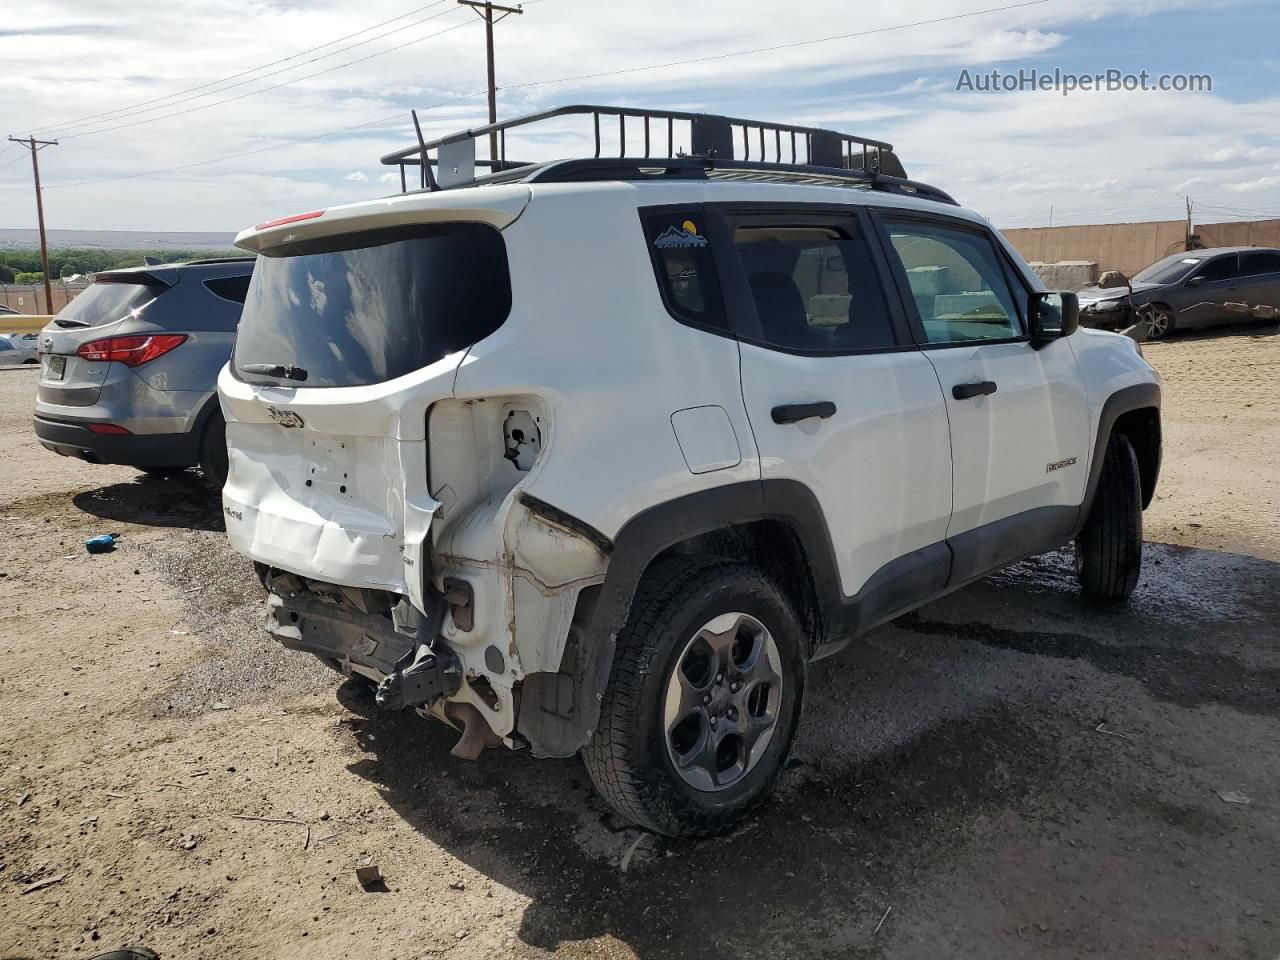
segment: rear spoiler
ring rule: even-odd
[[[128,269],[130,270],[106,271],[90,274],[89,280],[94,283],[125,283],[168,288],[176,284],[179,279],[173,270],[165,271]]]

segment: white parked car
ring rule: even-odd
[[[13,333],[11,334],[0,334],[0,340],[4,341],[13,352],[11,355],[8,349],[0,356],[0,362],[7,363],[35,364],[39,362],[38,339],[38,333]]]
[[[264,223],[236,239],[259,257],[231,361],[219,377],[231,463],[223,500],[231,544],[255,561],[268,591],[269,630],[283,643],[378,684],[379,703],[433,715],[464,731],[457,750],[470,756],[497,742],[547,757],[582,753],[596,787],[621,816],[665,834],[703,835],[725,829],[767,793],[787,757],[800,715],[808,664],[882,623],[1019,559],[1074,543],[1083,592],[1117,601],[1128,596],[1140,576],[1142,510],[1152,499],[1161,459],[1159,378],[1129,338],[1077,327],[1075,296],[1047,292],[1013,248],[985,221],[936,189],[904,179],[889,145],[825,131],[685,114],[581,106],[483,128],[384,157],[405,166],[438,151],[441,174],[416,166],[428,189]],[[473,180],[475,139],[574,112],[625,119],[646,153],[516,166]],[[693,156],[678,156],[665,132],[688,123]],[[668,150],[648,157],[651,123]]]

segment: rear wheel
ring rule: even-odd
[[[645,576],[637,591],[628,620],[620,634],[598,729],[582,752],[589,774],[604,799],[624,818],[666,835],[707,836],[728,829],[769,793],[788,755],[800,715],[805,667],[803,632],[789,603],[761,572],[738,562],[679,559],[661,564]]]
[[[1086,594],[1109,600],[1124,600],[1132,594],[1140,577],[1142,550],[1142,500],[1138,462],[1132,444],[1123,434],[1112,434],[1108,443],[1096,493],[1088,518],[1075,544],[1077,578]]]
[[[210,417],[206,424],[201,438],[199,466],[209,486],[218,492],[225,485],[228,471],[228,459],[225,422],[221,410],[216,410]]]

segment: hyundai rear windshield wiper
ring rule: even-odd
[[[305,381],[309,375],[305,369],[290,365],[263,363],[251,363],[240,366],[241,371],[248,374],[281,378],[299,381]]]
[[[90,322],[84,320],[69,318],[57,318],[53,321],[58,327],[69,328],[74,327],[78,328],[91,326]]]

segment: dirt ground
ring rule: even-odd
[[[1165,467],[1158,498],[1146,516],[1147,561],[1139,590],[1126,609],[1090,607],[1077,596],[1067,553],[1033,559],[879,629],[838,657],[814,666],[798,747],[775,797],[733,835],[703,843],[670,842],[621,825],[594,796],[579,761],[537,761],[496,749],[474,764],[450,758],[451,731],[413,715],[389,714],[309,658],[279,650],[260,635],[260,594],[246,563],[225,546],[217,503],[192,480],[156,481],[124,468],[88,466],[43,452],[29,432],[34,370],[0,369],[0,875],[0,957],[65,958],[141,942],[167,958],[686,957],[1277,958],[1280,948],[1280,344],[1274,326],[1149,345],[1147,355],[1165,376]],[[80,541],[103,531],[123,536],[114,554],[87,556]],[[386,887],[362,891],[354,868],[378,863]]]

